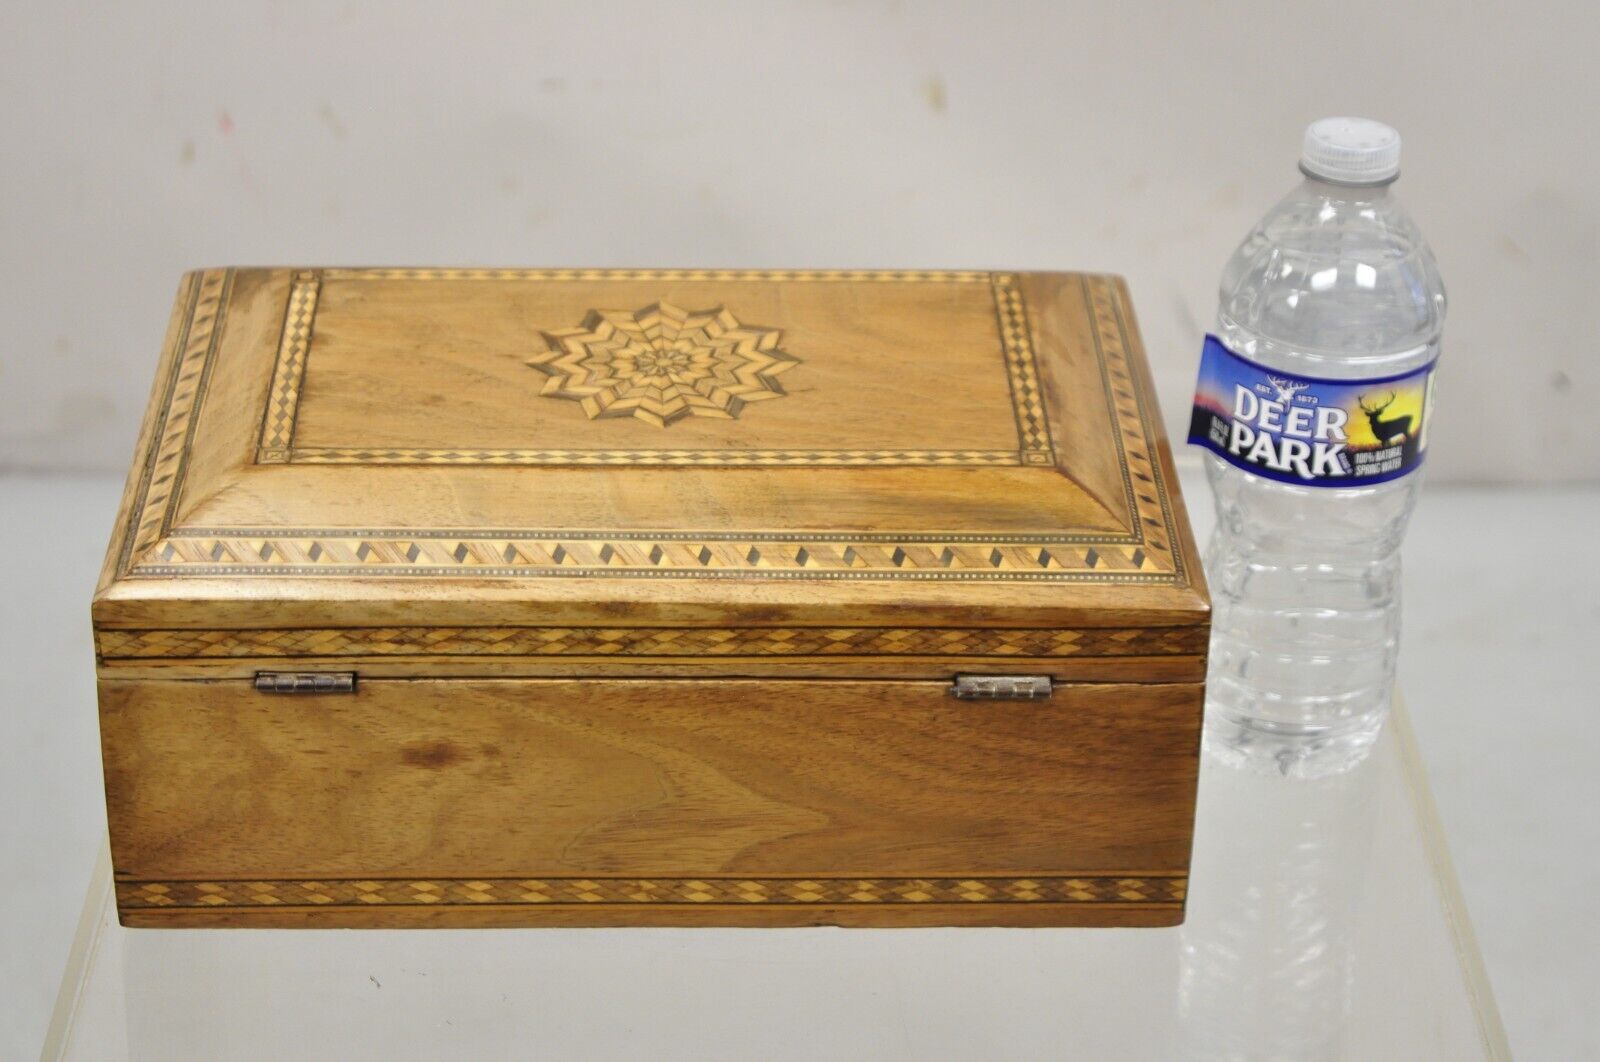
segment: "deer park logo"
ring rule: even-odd
[[[1320,486],[1352,486],[1379,482],[1406,474],[1421,463],[1424,453],[1427,406],[1431,390],[1432,364],[1405,375],[1372,379],[1332,379],[1272,371],[1232,352],[1214,336],[1206,337],[1190,425],[1189,442],[1207,448],[1239,467],[1278,481]]]

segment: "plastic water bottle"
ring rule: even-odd
[[[1334,773],[1360,761],[1380,733],[1391,699],[1399,640],[1400,545],[1419,490],[1446,297],[1431,251],[1391,189],[1399,171],[1400,137],[1391,127],[1362,119],[1332,118],[1307,128],[1300,168],[1306,179],[1266,215],[1234,253],[1222,276],[1216,334],[1206,339],[1189,441],[1204,447],[1218,521],[1204,561],[1215,602],[1206,713],[1206,745],[1223,759],[1309,778]]]

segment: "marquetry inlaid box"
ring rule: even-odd
[[[1113,276],[1021,273],[334,269],[222,269],[188,275],[180,291],[94,608],[105,775],[119,910],[125,924],[158,926],[809,925],[1171,925],[1182,919],[1193,817],[1209,607],[1124,285]]]

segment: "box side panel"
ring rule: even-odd
[[[1200,700],[1199,684],[1062,686],[1048,701],[957,702],[942,683],[898,681],[365,681],[349,696],[271,696],[238,682],[101,681],[101,702],[109,813],[121,911],[132,924],[512,925],[569,924],[1164,924],[1181,918],[1193,817]]]

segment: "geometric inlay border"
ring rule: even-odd
[[[392,627],[203,630],[199,629],[104,629],[97,632],[97,650],[103,659],[158,659],[445,655],[561,657],[705,657],[930,656],[978,656],[1023,659],[1078,657],[1193,655],[1205,652],[1208,632],[1202,626],[1162,628],[1100,628],[1066,629],[787,627],[778,628]]]
[[[799,578],[1024,581],[1071,579],[1110,582],[1172,582],[1171,559],[1142,544],[1060,536],[1027,536],[1037,541],[950,535],[920,539],[901,535],[882,541],[867,537],[802,537],[774,534],[712,536],[673,532],[611,533],[594,537],[558,532],[524,532],[478,537],[484,533],[385,530],[182,529],[173,531],[137,563],[132,574],[148,576],[189,575],[243,575],[431,577],[665,577],[795,579]]]
[[[1182,875],[905,878],[749,877],[649,878],[570,877],[566,878],[369,879],[158,881],[116,881],[118,905],[125,910],[292,907],[453,906],[735,905],[739,906],[987,904],[1106,904],[1175,907],[1185,902],[1187,879]]]
[[[1019,462],[1018,450],[823,450],[787,449],[726,451],[720,450],[621,450],[340,448],[298,448],[292,451],[293,464],[342,465],[387,465],[646,466],[691,467],[816,466],[854,467],[959,466],[1016,466]]]
[[[149,459],[142,471],[119,566],[126,572],[139,556],[157,544],[170,527],[180,496],[189,450],[212,365],[233,278],[232,270],[192,274],[187,278],[186,309],[157,413],[157,421],[149,447]]]
[[[257,458],[259,464],[290,462],[294,431],[320,287],[320,280],[314,271],[297,272],[292,280],[272,383],[269,388]]]

